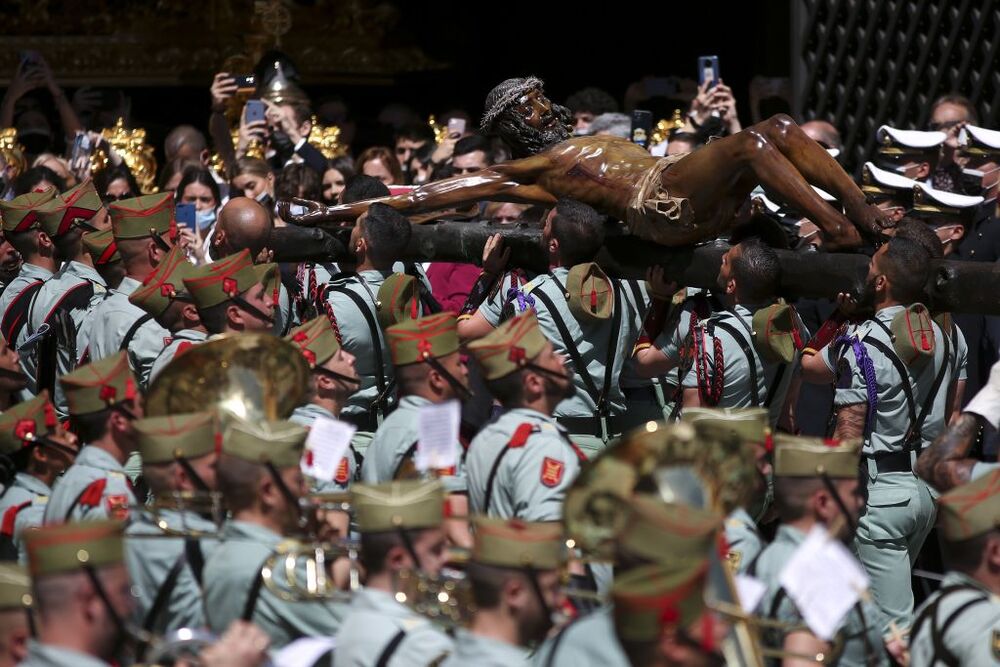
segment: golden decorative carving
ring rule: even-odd
[[[340,144],[339,139],[341,131],[339,127],[335,126],[323,126],[317,123],[317,118],[313,115],[312,122],[312,127],[307,141],[316,148],[329,160],[337,158],[347,154],[347,146]]]
[[[106,128],[101,131],[102,138],[106,140],[115,153],[121,156],[134,177],[142,194],[150,194],[159,191],[156,182],[157,164],[153,153],[154,147],[145,143],[146,131],[140,128],[132,130],[125,127],[124,118],[119,118],[113,128]],[[91,172],[98,172],[107,167],[110,159],[103,149],[99,148],[91,155]]]
[[[15,128],[5,128],[0,130],[0,156],[8,166],[12,167],[12,179],[16,178],[27,169],[27,163],[24,154],[24,148],[18,143],[17,133]]]

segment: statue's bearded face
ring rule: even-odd
[[[517,158],[535,154],[555,144],[570,138],[572,117],[568,109],[550,102],[540,90],[532,89],[523,95],[498,119],[497,128],[501,136],[508,144]]]

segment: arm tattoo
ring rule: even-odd
[[[968,457],[969,450],[977,438],[979,430],[979,424],[976,416],[970,413],[964,413],[941,434],[928,449],[921,454],[917,462],[917,473],[924,480],[942,492],[970,481],[971,472],[976,460]]]
[[[862,437],[864,435],[868,406],[863,403],[840,406],[836,412],[837,418],[835,432],[835,437],[839,439]]]

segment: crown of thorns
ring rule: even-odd
[[[534,76],[524,78],[513,78],[505,80],[491,91],[486,100],[486,109],[481,124],[481,129],[485,132],[489,132],[495,120],[523,95],[534,89],[543,89],[543,82]]]

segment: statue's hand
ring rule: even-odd
[[[317,202],[294,197],[290,200],[283,200],[278,203],[278,216],[287,223],[303,226],[313,226],[319,221],[325,219],[325,211],[326,207]],[[292,206],[300,207],[293,212]]]

